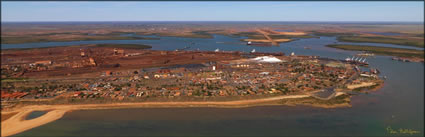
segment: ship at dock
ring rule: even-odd
[[[393,57],[392,60],[400,61],[405,62],[410,62],[412,61],[406,58],[398,57]]]
[[[346,59],[340,61],[345,62],[352,64],[363,66],[368,66],[369,63],[366,61],[366,58],[358,57],[356,57],[352,56],[354,57],[349,58],[351,57],[347,57]]]
[[[372,53],[360,53],[356,55],[359,56],[367,56],[365,57],[370,56],[374,56],[374,54]]]
[[[174,51],[181,51],[186,50],[192,47],[188,46],[185,46],[184,48],[177,49]]]

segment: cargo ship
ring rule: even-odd
[[[341,61],[346,62],[352,64],[363,66],[368,66],[368,61],[367,63],[366,58],[356,57],[353,56],[352,58],[347,57],[345,60],[341,60]]]
[[[372,53],[361,53],[357,54],[357,56],[374,56],[374,54]]]

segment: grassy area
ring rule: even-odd
[[[27,37],[2,37],[1,40],[1,44],[12,44],[29,43],[44,42],[48,42],[50,41],[44,38],[38,37],[33,37],[29,36]]]
[[[35,48],[16,48],[2,49],[4,51],[13,51],[26,50],[30,50],[41,49],[54,48],[56,47],[39,47]]]
[[[241,33],[232,34],[232,36],[236,36],[238,37],[243,36],[248,38],[249,39],[265,39],[264,35],[261,34],[256,32],[239,32]]]
[[[420,39],[403,39],[388,37],[373,37],[355,36],[342,36],[338,37],[339,42],[340,41],[347,42],[365,42],[376,43],[380,43],[393,44],[410,46],[419,47],[424,47],[424,41]]]
[[[254,32],[240,32],[232,35],[239,36],[244,36],[257,35],[262,35],[260,33]]]
[[[208,32],[210,31],[193,31],[192,33],[199,36],[209,38],[213,38],[213,36]]]
[[[141,37],[126,37],[114,36],[111,36],[107,37],[100,37],[86,38],[82,40],[158,40],[161,38],[157,38]]]
[[[175,37],[193,38],[209,38],[207,39],[213,38],[213,35],[211,34],[217,34],[215,33],[222,31],[220,30],[208,30],[204,31],[195,31],[178,34],[176,33],[136,33],[138,34],[142,34],[146,35],[146,34],[162,36]]]
[[[151,35],[155,35],[169,37],[176,37],[191,38],[212,38],[212,35],[201,34],[191,33],[178,34],[170,33],[151,33]]]
[[[406,49],[398,48],[382,47],[370,46],[352,45],[345,45],[337,44],[333,44],[331,45],[327,45],[327,47],[337,48],[340,49],[347,50],[362,51],[366,51],[381,55],[385,55],[403,57],[417,57],[424,58],[424,51],[420,50]]]
[[[231,36],[243,36],[248,38],[246,39],[251,39],[255,41],[256,40],[268,40],[262,34],[255,32],[242,32],[234,34]],[[273,34],[268,36],[275,40],[281,39],[285,39],[302,38],[314,38],[317,36],[303,35],[287,35]],[[239,41],[245,41],[247,40],[243,39]],[[288,42],[293,41],[291,40],[289,41],[285,41]],[[277,42],[280,43],[285,43],[283,42]]]
[[[345,33],[331,32],[319,32],[313,31],[312,33],[317,36],[353,36],[357,34],[351,33]]]
[[[317,36],[303,35],[268,35],[273,39],[285,39],[300,38],[317,38]]]
[[[214,34],[221,33],[219,32],[223,30],[209,30],[207,31],[193,31],[192,34],[193,34],[207,38],[213,38],[212,34]]]
[[[125,48],[140,49],[147,49],[152,48],[152,47],[148,45],[138,44],[96,44],[96,47],[108,47],[121,48]]]
[[[141,49],[147,49],[152,48],[152,46],[140,44],[97,44],[94,46],[99,47],[107,47],[124,48]],[[54,48],[58,48],[56,47],[40,47],[36,48],[18,48],[6,49],[2,49],[6,51],[9,50],[30,50],[41,49]],[[83,46],[87,46],[85,45],[72,45],[67,47],[78,46],[76,47]],[[66,47],[65,45],[64,47]]]

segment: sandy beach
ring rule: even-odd
[[[363,82],[359,84],[347,85],[348,90],[349,89],[354,89],[363,87],[367,87],[372,86],[377,84],[374,82]]]
[[[65,113],[73,110],[92,109],[107,109],[130,108],[144,108],[167,107],[223,107],[234,108],[264,105],[263,103],[285,99],[301,98],[310,97],[310,95],[287,95],[281,96],[267,98],[247,100],[227,101],[217,101],[200,102],[202,101],[194,102],[151,102],[129,103],[100,104],[92,104],[70,105],[39,105],[27,106],[4,112],[3,110],[1,114],[14,113],[19,112],[8,119],[1,122],[2,125],[1,130],[1,136],[9,136],[20,133],[27,130],[43,125],[61,118]],[[33,111],[48,111],[47,113],[39,117],[25,121],[25,117]]]

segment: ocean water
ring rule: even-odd
[[[347,135],[356,136],[398,136],[402,135],[417,136],[424,136],[424,129],[423,117],[424,113],[424,64],[420,63],[392,61],[390,56],[375,56],[367,59],[371,68],[378,68],[383,76],[387,76],[384,86],[379,90],[366,94],[360,94],[352,97],[352,107],[346,108],[327,109],[304,106],[266,106],[243,108],[154,108],[128,109],[92,110],[75,111],[68,113],[61,119],[21,133],[14,136],[227,136],[231,135],[252,136],[291,136],[295,135],[316,136],[330,135],[335,136]],[[191,51],[198,49],[211,51],[217,49],[229,51],[243,51],[248,52],[255,48],[257,52],[283,52],[287,54],[293,53],[304,55],[314,55],[337,59],[343,59],[359,52],[347,51],[325,47],[328,44],[338,43],[335,37],[326,37],[302,39],[286,43],[281,43],[280,46],[262,47],[248,46],[238,38],[234,38],[215,34],[213,39],[163,37],[159,40],[130,40],[96,41],[63,42],[49,43],[13,44],[3,44],[6,48],[50,46],[61,46],[92,43],[136,43],[152,45],[154,50],[173,50],[189,46]],[[419,134],[391,134],[386,130],[390,127],[396,131],[400,128],[419,131]],[[384,44],[388,46],[396,46],[398,45]],[[312,49],[304,49],[308,46]]]

